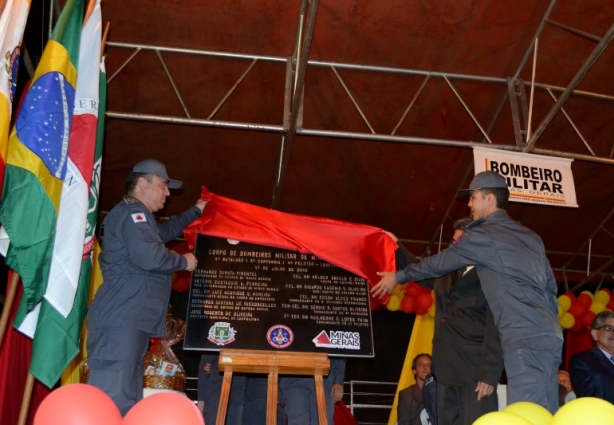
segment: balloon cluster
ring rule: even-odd
[[[406,313],[414,313],[418,315],[428,314],[434,317],[435,313],[435,307],[433,290],[420,286],[413,282],[405,284],[399,285],[395,287],[386,305],[387,309],[391,311],[401,310]]]
[[[530,402],[519,402],[511,404],[501,411],[493,412],[483,415],[474,422],[473,425],[575,425],[584,423],[589,424],[610,424],[614,423],[614,406],[605,400],[589,397],[583,397],[570,401],[564,405],[553,415],[547,410],[541,406]]]
[[[607,289],[602,289],[593,294],[588,291],[584,291],[576,297],[572,292],[568,292],[558,297],[558,315],[560,324],[563,329],[568,329],[571,331],[578,331],[584,327],[590,327],[596,315],[601,312],[607,310],[614,311],[614,297],[611,291]]]
[[[41,403],[35,415],[34,425],[204,425],[204,420],[202,414],[191,400],[185,396],[178,393],[160,393],[152,395],[143,399],[133,406],[123,419],[117,407],[110,397],[98,388],[85,384],[69,384],[52,391]]]

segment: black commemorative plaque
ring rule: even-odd
[[[222,348],[316,352],[325,352],[332,356],[357,357],[374,357],[372,326],[368,285],[365,279],[319,258],[315,255],[202,235],[197,235],[195,251],[199,266],[193,273],[190,289],[184,349],[191,350],[217,351]]]

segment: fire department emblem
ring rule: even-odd
[[[292,330],[286,326],[282,325],[276,325],[267,330],[267,340],[271,346],[281,349],[285,348],[291,345],[294,339],[294,336]]]

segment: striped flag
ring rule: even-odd
[[[88,231],[86,235],[85,248],[93,247],[92,255],[83,260],[79,286],[79,292],[83,286],[89,287],[89,304],[102,283],[102,274],[98,260],[100,248],[94,234],[98,212],[98,199],[104,135],[104,114],[106,107],[106,77],[103,58],[100,67],[98,123],[98,128],[94,166],[90,188],[90,209],[88,215]],[[81,372],[82,366],[87,357],[86,346],[86,339],[87,331],[84,325],[81,330],[80,353],[72,362],[62,376],[62,385],[81,382]],[[85,310],[85,306],[75,304],[74,309],[81,309]]]
[[[21,42],[30,6],[30,0],[7,0],[0,16],[0,45],[2,49],[1,53],[4,58],[4,65],[0,70],[0,195],[2,191],[6,161],[8,150],[8,141],[12,111],[12,103],[15,92],[17,74],[19,67],[19,55]]]
[[[62,195],[56,232],[57,236],[53,255],[49,282],[41,308],[33,344],[30,373],[50,388],[59,380],[63,372],[80,351],[79,341],[89,299],[92,264],[93,239],[97,215],[98,187],[102,145],[97,149],[97,124],[99,112],[99,91],[101,28],[100,0],[96,0],[95,6],[82,31],[74,114],[69,145],[69,169],[73,166],[72,175],[66,178]],[[97,152],[98,156],[95,166],[94,157]]]
[[[85,237],[91,242],[96,222],[96,217],[87,217],[90,206],[90,188],[96,148],[96,138],[98,114],[101,35],[101,23],[100,0],[97,0],[93,11],[82,29],[74,112],[69,141],[67,173],[62,193],[55,234],[62,235],[55,240],[49,278],[45,295],[46,300],[65,317],[70,313],[76,293],[83,260],[89,259],[92,249],[91,244],[84,245]]]
[[[81,332],[81,339],[79,345],[80,351],[67,368],[62,375],[62,385],[67,385],[73,383],[79,383],[83,381],[84,366],[87,360],[87,351],[86,347],[87,333],[87,326],[83,325]],[[92,262],[92,266],[89,290],[89,303],[93,299],[98,289],[103,284],[102,273],[98,260],[98,256],[101,250],[97,240],[94,238],[94,248]]]
[[[7,158],[4,189],[0,206],[0,220],[10,238],[6,259],[7,264],[21,276],[24,286],[24,301],[28,310],[40,301],[46,289],[55,235],[55,228],[63,184],[67,174],[68,139],[72,118],[77,72],[74,65],[78,60],[83,0],[69,0],[44,51],[10,136]]]
[[[47,318],[46,310],[53,309],[46,301],[40,303],[47,286],[56,233],[56,225],[63,189],[66,183],[70,183],[69,158],[69,138],[73,115],[77,74],[75,64],[78,63],[84,0],[68,0],[45,49],[17,118],[15,126],[9,138],[4,190],[0,204],[0,220],[10,238],[6,259],[7,264],[23,278],[24,294],[14,325],[22,328],[25,314],[35,306],[40,307],[42,317]],[[44,347],[45,364],[49,365],[50,374],[41,377],[34,373],[34,352],[38,346],[36,336],[33,342],[33,358],[30,371],[42,382],[50,387],[56,382],[67,363],[58,371],[51,371],[51,365],[57,367],[57,358],[67,353],[56,352],[50,347]],[[65,337],[58,328],[52,338],[59,340]],[[35,330],[36,324],[35,319],[30,329]],[[52,374],[58,375],[53,382]],[[49,328],[53,323],[45,323]]]

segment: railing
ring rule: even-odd
[[[386,425],[388,422],[398,383],[392,382],[364,381],[355,381],[346,381],[344,384],[345,391],[343,400],[345,401],[352,414],[356,419],[359,425]],[[197,377],[188,377],[186,379],[186,385],[185,392],[188,397],[193,400],[197,401]]]
[[[392,382],[362,381],[349,381],[349,402],[348,407],[355,418],[360,425],[383,425],[387,424],[390,416],[390,411],[392,407],[398,383]]]
[[[186,376],[186,380],[185,393],[191,400],[197,401],[197,396],[198,376],[194,377]]]

